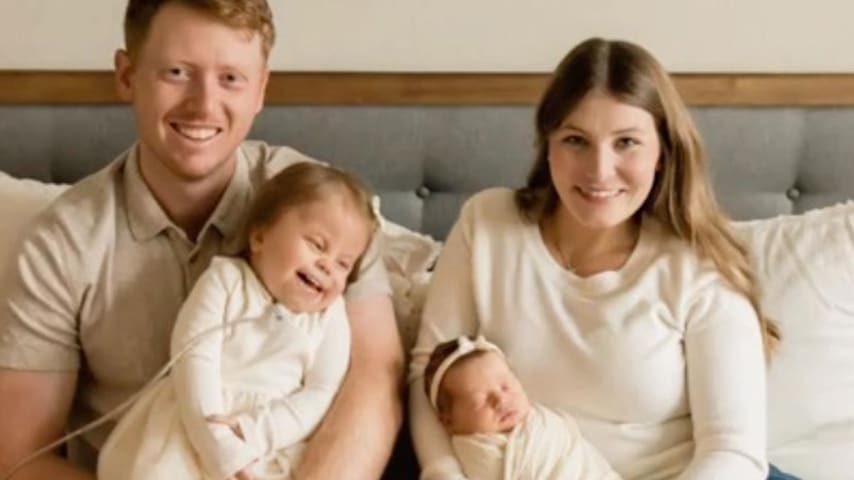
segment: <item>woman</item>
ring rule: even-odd
[[[734,239],[708,185],[701,142],[689,114],[664,69],[648,52],[631,43],[591,39],[575,47],[562,61],[536,110],[538,155],[525,187],[518,190],[490,189],[468,200],[448,239],[433,278],[412,363],[412,430],[424,478],[462,478],[445,433],[423,392],[421,376],[428,356],[436,344],[463,335],[485,335],[501,348],[532,400],[575,415],[583,434],[625,479],[765,479],[769,468],[766,461],[765,362],[780,335],[759,309],[757,287],[744,249]]]

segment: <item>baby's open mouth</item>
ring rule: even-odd
[[[306,285],[319,293],[322,293],[323,289],[322,285],[320,283],[317,279],[310,275],[300,271],[297,274],[298,278]]]

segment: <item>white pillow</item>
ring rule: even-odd
[[[68,185],[53,184],[27,179],[18,179],[0,171],[0,227],[0,273],[4,270],[15,249],[23,231],[38,214],[66,189]]]
[[[762,303],[765,313],[779,323],[784,338],[777,355],[773,358],[768,377],[769,456],[771,461],[790,473],[812,480],[851,478],[854,473],[854,439],[854,201],[798,215],[735,224],[753,255],[763,296]]]
[[[379,212],[379,198],[374,196],[375,211],[380,219],[383,248],[383,258],[389,277],[395,314],[403,348],[407,358],[416,340],[422,310],[432,273],[432,269],[439,255],[442,244],[431,237],[408,229],[384,218]]]

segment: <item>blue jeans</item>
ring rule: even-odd
[[[769,475],[767,480],[800,480],[799,478],[781,471],[777,467],[770,465]]]

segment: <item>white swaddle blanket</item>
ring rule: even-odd
[[[540,405],[533,405],[529,414],[509,434],[482,434],[456,435],[452,437],[453,448],[466,476],[472,480],[621,480],[610,467],[604,458],[582,436],[575,421],[567,414],[555,411]]]

